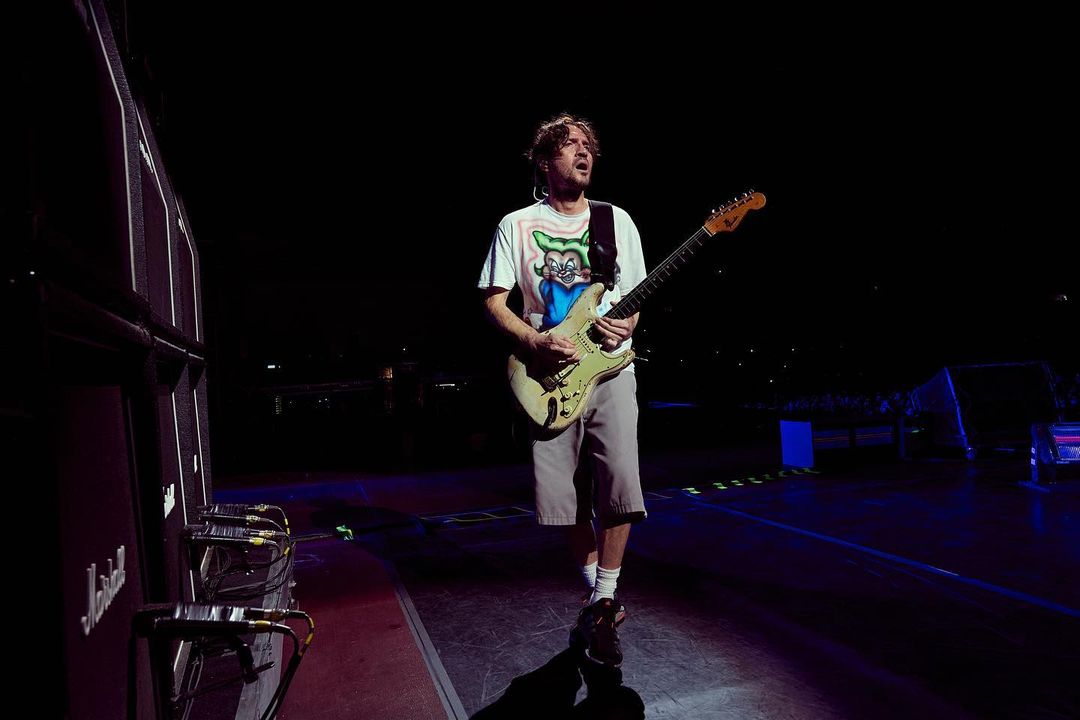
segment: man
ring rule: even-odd
[[[646,517],[638,468],[636,380],[632,365],[595,388],[588,408],[574,424],[554,438],[535,438],[532,443],[537,514],[540,525],[567,525],[571,547],[591,592],[570,640],[584,645],[588,659],[616,667],[623,661],[616,628],[625,617],[625,609],[614,595],[631,524]],[[590,207],[585,197],[599,149],[590,123],[565,114],[539,126],[529,156],[544,199],[506,216],[498,226],[478,286],[485,291],[485,310],[492,323],[516,342],[522,354],[540,361],[562,365],[580,360],[572,340],[542,332],[563,321],[571,304],[591,282],[592,271],[588,255]],[[619,300],[646,276],[639,234],[627,212],[613,206],[616,245],[615,286],[606,292],[599,310]],[[637,314],[625,320],[601,318],[596,322],[607,352],[627,351],[638,320]],[[515,285],[521,286],[524,302],[522,319],[507,307],[507,295]],[[590,472],[576,473],[583,441],[589,450]],[[594,511],[599,523],[599,536],[593,528]]]

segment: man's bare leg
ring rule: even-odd
[[[592,523],[580,523],[568,527],[568,536],[574,560],[580,565],[584,566],[599,561],[600,568],[615,569],[621,566],[630,530],[630,522],[603,529],[598,542]]]
[[[630,530],[630,523],[625,523],[602,529],[598,538],[591,523],[579,523],[568,528],[568,536],[573,556],[581,569],[587,583],[592,584],[594,592],[590,599],[590,604],[603,597],[613,597]]]
[[[611,570],[621,568],[630,530],[630,522],[603,529],[600,538],[598,555],[600,567]]]
[[[598,561],[598,553],[597,542],[592,523],[579,523],[567,527],[567,534],[575,562],[584,566]]]

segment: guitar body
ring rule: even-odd
[[[604,285],[598,283],[590,286],[575,300],[562,323],[545,332],[570,338],[576,344],[581,357],[580,361],[560,366],[527,362],[512,354],[508,363],[508,373],[511,388],[520,406],[541,431],[557,434],[575,422],[587,406],[592,393],[599,382],[618,373],[633,361],[634,353],[630,349],[616,355],[602,349],[599,341],[593,339],[590,332],[598,316],[596,309],[605,291]]]

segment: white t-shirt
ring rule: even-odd
[[[478,282],[478,288],[502,287],[508,290],[519,284],[524,298],[523,319],[539,330],[546,330],[562,322],[574,300],[592,283],[588,266],[588,236],[590,209],[576,215],[563,215],[543,201],[509,214],[499,223]],[[620,208],[613,206],[617,258],[616,263],[616,286],[604,295],[597,314],[604,314],[612,302],[622,298],[646,277],[639,232],[628,214]],[[613,352],[622,352],[630,346],[633,339],[629,339]]]

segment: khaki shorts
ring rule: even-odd
[[[595,515],[604,527],[643,520],[646,516],[641,487],[638,458],[636,378],[633,372],[624,371],[595,388],[588,408],[576,422],[555,438],[532,440],[537,519],[540,525],[571,525],[590,521]]]

